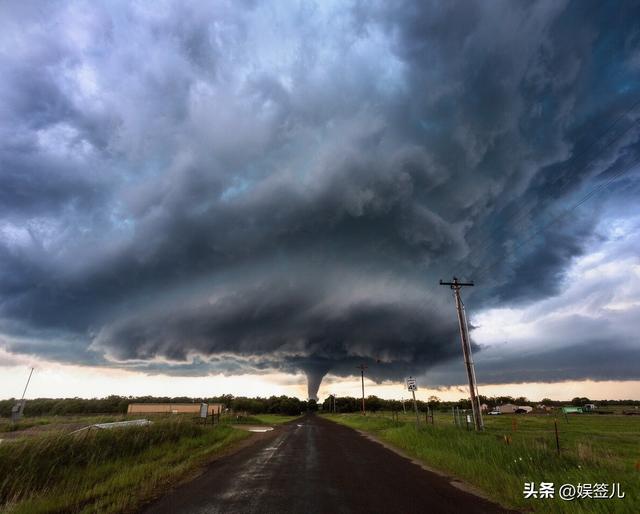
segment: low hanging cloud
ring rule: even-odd
[[[169,1],[152,6],[84,3],[0,7],[0,112],[0,340],[7,351],[61,361],[179,374],[232,373],[273,369],[307,373],[312,397],[325,374],[350,375],[360,363],[368,363],[375,380],[395,379],[447,362],[459,354],[451,297],[436,281],[457,274],[483,278],[469,300],[476,310],[555,297],[567,268],[599,236],[596,228],[612,206],[637,196],[638,110],[629,109],[640,96],[640,14],[631,3],[612,8],[593,2],[484,3],[407,1],[391,7],[385,2],[283,6],[266,2],[191,3]],[[589,207],[548,224],[582,196],[628,167]]]

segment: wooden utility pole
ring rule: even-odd
[[[17,423],[22,417],[26,401],[24,398],[29,384],[34,370],[32,367],[26,384],[21,398],[17,403],[13,406],[11,411],[12,423]]]
[[[416,425],[418,428],[419,424],[419,415],[416,398],[415,395],[415,390],[412,390],[413,401],[415,414],[416,416]]]
[[[473,282],[462,283],[455,277],[453,277],[453,282],[444,282],[440,279],[440,285],[447,285],[453,290],[455,299],[465,365],[469,384],[470,396],[475,428],[478,431],[482,431],[484,427],[478,393],[469,335],[465,310],[460,294],[461,287],[466,286],[474,286]]]
[[[361,365],[357,367],[361,372],[362,397],[362,415],[366,415],[365,406],[364,385],[364,370],[369,368],[368,367],[367,365],[361,364]]]

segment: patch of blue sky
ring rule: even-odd
[[[243,177],[236,176],[233,180],[231,186],[227,187],[222,193],[220,197],[222,201],[231,201],[239,197],[244,193],[248,191],[251,185],[251,181]]]
[[[360,53],[362,57],[372,64],[376,78],[376,86],[379,92],[384,95],[397,95],[408,91],[407,78],[408,67],[406,63],[397,57],[393,52],[391,46],[391,42],[388,37],[383,31],[369,28],[369,36],[366,40]]]
[[[133,219],[125,215],[121,205],[118,205],[112,209],[109,214],[109,222],[112,228],[122,235],[133,237],[135,234],[135,223]]]

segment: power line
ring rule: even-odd
[[[592,156],[590,161],[582,167],[584,171],[593,161],[599,157],[616,142],[621,139],[637,124],[637,120],[631,123],[624,131]],[[601,139],[617,125],[620,121],[628,116],[640,103],[639,98],[632,106],[619,116],[598,136],[596,144],[599,144]],[[473,255],[480,255],[500,242],[488,237],[481,241],[482,246],[469,253]],[[525,221],[525,217],[532,212],[530,210],[526,211],[522,210],[512,223],[512,229],[518,229],[521,222]],[[574,182],[567,180],[556,192],[557,196],[563,193],[566,188]],[[589,151],[590,149],[573,157],[575,160],[583,158]]]
[[[557,215],[541,227],[528,237],[515,245],[512,251],[518,250],[557,221],[571,213],[607,187],[623,174],[639,164],[640,164],[640,158],[631,165],[623,168],[614,174],[605,182],[597,186],[591,190],[576,203],[572,206]],[[500,257],[487,265],[478,269],[476,275],[476,280],[480,279],[500,261]]]

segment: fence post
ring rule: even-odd
[[[560,446],[558,429],[557,425],[557,421],[558,420],[554,419],[554,425],[556,442],[557,452],[559,456],[560,454]]]

